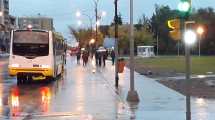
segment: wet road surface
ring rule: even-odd
[[[16,83],[16,78],[9,77],[7,73],[7,60],[1,60],[0,63],[1,68],[0,73],[0,119],[25,120],[30,120],[28,119],[37,120],[39,119],[44,120],[68,120],[114,120],[116,119],[125,120],[129,118],[129,111],[124,107],[116,94],[109,87],[108,83],[101,79],[93,69],[89,66],[85,67],[76,64],[75,58],[68,58],[66,69],[63,76],[58,78],[58,80],[51,82],[47,83],[43,82],[35,82],[30,84],[26,84],[17,86]]]

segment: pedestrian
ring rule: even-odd
[[[105,50],[102,54],[102,58],[104,67],[106,66],[106,60],[108,56],[107,50],[106,52]]]
[[[67,46],[64,46],[64,55],[63,53],[64,64],[66,64],[67,51]]]
[[[87,64],[90,56],[90,52],[89,51],[85,51],[87,52],[86,56],[87,58],[86,62]]]
[[[84,51],[82,56],[83,62],[83,66],[86,66],[88,62],[88,59],[89,55],[88,51]]]
[[[115,54],[114,50],[111,51],[111,55],[112,65],[116,64],[115,63]]]
[[[102,64],[102,52],[99,51],[98,54],[98,64],[100,68]]]
[[[96,50],[95,55],[96,66],[98,66],[98,56],[99,58],[98,54],[98,50],[97,52]]]
[[[92,48],[90,51],[90,57],[92,60],[94,56],[94,52]]]
[[[77,60],[77,64],[80,64],[81,52],[79,49],[76,54]]]

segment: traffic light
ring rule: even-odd
[[[175,40],[180,40],[181,38],[181,33],[180,28],[181,24],[179,19],[171,19],[173,20],[168,20],[168,26],[171,30],[172,29],[169,33],[170,37],[174,39]]]
[[[181,0],[179,4],[178,3],[178,8],[180,16],[184,18],[188,17],[190,15],[191,11],[191,0]]]

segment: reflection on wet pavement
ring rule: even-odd
[[[92,71],[91,66],[85,67],[76,64],[75,58],[69,58],[67,65],[67,68],[64,73],[63,77],[59,77],[57,80],[50,82],[39,82],[37,81],[29,84],[25,84],[17,86],[15,78],[11,78],[6,75],[0,75],[0,119],[10,119],[17,120],[21,119],[26,120],[30,119],[35,120],[41,119],[42,120],[56,120],[63,119],[82,120],[126,120],[129,118],[125,109],[126,109],[124,105],[118,98],[116,94],[109,89],[108,84],[104,80],[97,76],[101,73],[97,72],[95,65]],[[5,69],[0,69],[0,73],[3,73]],[[93,61],[91,65],[94,65]]]
[[[40,114],[44,113],[49,112],[51,99],[51,95],[52,93],[50,89],[52,88],[48,85],[39,84],[37,85],[26,85],[18,86],[14,85],[11,87],[11,91],[9,96],[9,103],[11,111],[10,115],[14,117],[19,116],[24,116],[32,113],[36,114]]]

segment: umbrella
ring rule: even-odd
[[[97,51],[100,52],[105,52],[107,50],[103,47],[99,47]]]

